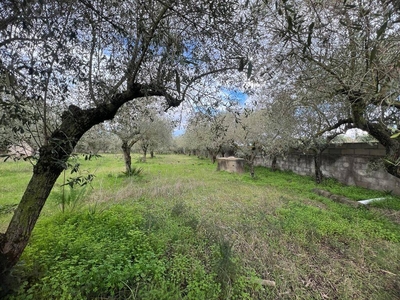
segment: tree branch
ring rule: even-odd
[[[326,128],[320,131],[315,134],[315,137],[319,137],[323,135],[325,133],[333,130],[336,129],[345,124],[350,124],[354,121],[353,120],[352,118],[348,118],[346,119],[341,119],[333,125]]]
[[[129,68],[131,67],[135,68],[132,71],[132,75],[129,75],[128,76],[128,86],[134,82],[139,71],[142,63],[152,40],[157,29],[159,24],[170,7],[169,5],[164,4],[163,8],[158,15],[150,31],[149,35],[146,39],[144,44],[142,48],[142,53],[140,57],[138,62],[135,64],[136,66],[131,65],[128,69],[128,74],[131,73],[130,72]],[[134,61],[133,59],[132,64]]]

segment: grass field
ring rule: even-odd
[[[14,269],[14,276],[20,279],[9,299],[286,299],[400,299],[400,226],[399,221],[400,199],[383,193],[354,187],[345,187],[330,179],[318,187],[355,200],[383,197],[390,199],[369,208],[353,208],[316,195],[311,190],[316,187],[312,179],[285,172],[272,172],[264,168],[256,168],[256,177],[220,172],[209,161],[187,156],[160,155],[143,163],[134,163],[135,167],[144,169],[139,177],[125,177],[122,173],[124,166],[120,155],[108,155],[89,161],[80,160],[82,174],[92,173],[96,176],[91,187],[64,190],[64,213],[61,208],[63,175],[61,176],[45,207],[19,265]],[[1,162],[0,167],[0,232],[5,231],[13,205],[18,202],[30,177],[31,167],[27,162]],[[67,173],[66,178],[75,175]]]

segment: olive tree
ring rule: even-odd
[[[342,118],[330,119],[331,127],[338,128],[342,122],[367,132],[386,148],[387,161],[397,162],[400,156],[400,140],[391,138],[393,128],[399,123],[399,103],[400,73],[398,72],[400,31],[398,23],[399,11],[395,1],[321,1],[303,0],[301,1],[283,1],[274,7],[270,7],[270,16],[276,20],[269,27],[273,34],[275,46],[274,58],[281,65],[281,69],[294,82],[306,89],[309,94],[314,94],[321,98],[314,98],[320,109],[327,111],[348,111]],[[400,178],[399,165],[395,163],[386,163],[386,169],[391,174]],[[303,93],[299,87],[298,93]]]
[[[294,124],[291,119],[292,113],[292,107],[281,101],[268,102],[265,98],[265,93],[262,92],[257,95],[253,95],[253,105],[250,103],[247,107],[234,111],[231,115],[230,119],[227,120],[229,125],[228,135],[239,156],[241,156],[245,158],[250,168],[250,173],[252,177],[256,176],[254,167],[257,157],[265,157],[272,158],[272,161],[276,161],[276,157],[287,152],[295,140],[293,136],[294,132],[293,128]]]
[[[78,153],[87,154],[92,154],[96,155],[102,152],[105,153],[116,153],[119,147],[115,147],[119,142],[119,140],[104,123],[92,127],[92,128],[85,133],[75,147],[74,152]]]
[[[156,0],[146,1],[60,0],[26,1],[20,2],[5,0],[0,5],[0,72],[9,78],[5,85],[14,96],[1,101],[18,105],[28,102],[38,119],[36,123],[39,158],[34,167],[32,177],[5,233],[0,233],[0,273],[3,277],[19,260],[48,196],[74,148],[84,133],[97,124],[113,118],[121,106],[128,102],[146,101],[148,96],[159,96],[165,99],[164,108],[176,107],[184,100],[199,79],[219,73],[242,69],[248,46],[243,41],[249,34],[247,27],[252,26],[254,17],[248,13],[248,3],[241,4],[236,1],[216,1],[212,0],[192,1]]]
[[[154,116],[155,112],[151,110],[150,106],[155,101],[148,101],[144,102],[140,102],[136,103],[129,102],[125,104],[118,112],[114,118],[109,124],[111,130],[121,141],[121,148],[123,153],[125,165],[125,173],[130,175],[132,171],[131,160],[131,152],[133,145],[137,143],[140,140],[141,126],[146,119],[150,119]]]
[[[146,162],[147,154],[149,151],[152,159],[154,156],[154,151],[162,149],[168,149],[172,144],[172,133],[173,127],[171,121],[165,118],[156,115],[153,117],[142,120],[139,125],[138,146],[141,150],[143,154],[142,160]]]
[[[227,115],[221,112],[214,111],[209,113],[200,111],[195,113],[189,121],[184,137],[185,146],[188,148],[200,153],[205,153],[210,158],[212,163],[215,163],[217,155],[221,152],[223,146],[229,144],[228,136],[226,135],[228,126],[225,120]]]

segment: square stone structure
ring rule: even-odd
[[[231,157],[218,157],[217,160],[218,165],[217,167],[217,171],[226,171],[232,173],[240,173],[238,174],[244,173],[244,164],[245,160],[241,158]]]

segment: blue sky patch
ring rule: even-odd
[[[239,90],[234,89],[222,88],[221,87],[221,92],[225,95],[226,95],[228,101],[232,101],[236,102],[241,105],[245,105],[244,104],[248,97],[248,95]]]

